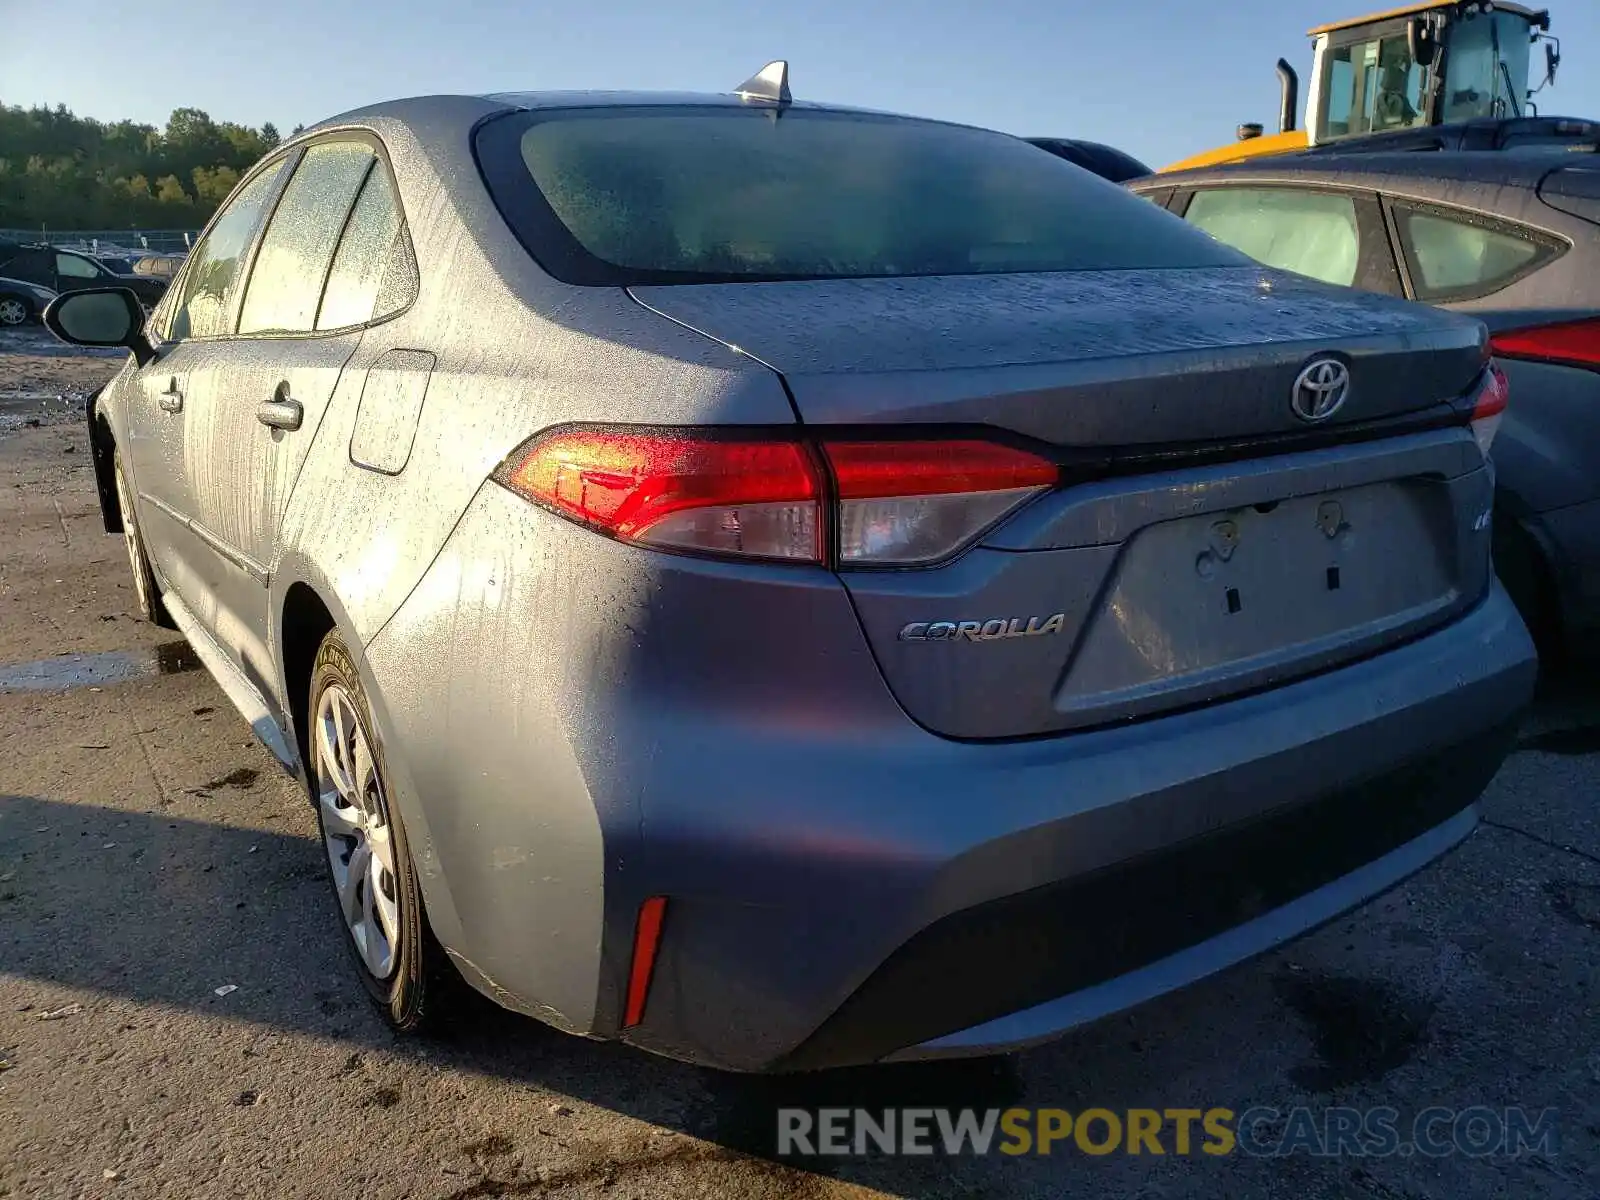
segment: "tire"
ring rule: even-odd
[[[1564,659],[1564,640],[1558,600],[1551,572],[1537,541],[1514,519],[1497,512],[1492,531],[1492,551],[1495,570],[1528,628],[1539,654],[1541,673],[1548,677],[1558,674]]]
[[[132,491],[127,482],[120,451],[113,452],[113,468],[125,542],[134,583],[136,612],[140,618],[159,627],[177,629],[164,604],[140,532],[132,499]]]
[[[18,327],[28,323],[34,316],[33,307],[30,302],[21,297],[9,294],[0,295],[0,327]]]
[[[308,707],[307,770],[333,897],[345,944],[368,997],[391,1029],[404,1035],[442,1030],[463,985],[426,921],[419,883],[399,813],[389,802],[390,789],[364,691],[345,644],[335,630],[324,638],[313,664]]]

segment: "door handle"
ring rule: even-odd
[[[303,408],[301,403],[289,396],[286,388],[280,387],[272,399],[261,402],[257,410],[257,418],[262,424],[272,428],[290,431],[298,430],[301,426],[303,418]]]
[[[183,410],[184,397],[182,391],[178,388],[177,378],[171,378],[169,382],[167,389],[158,395],[158,401],[160,408],[167,413],[179,413]]]

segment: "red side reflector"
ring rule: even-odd
[[[1600,369],[1600,317],[1509,331],[1494,335],[1491,340],[1493,353],[1501,357],[1530,360]]]
[[[658,947],[666,903],[666,897],[657,896],[646,899],[640,907],[636,925],[632,959],[623,1023],[624,1028],[638,1025],[642,1019]]]

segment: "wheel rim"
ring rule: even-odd
[[[19,325],[27,319],[27,309],[21,302],[13,299],[0,300],[0,324],[11,325]]]
[[[368,737],[350,691],[335,682],[322,691],[316,715],[314,754],[322,832],[342,916],[354,945],[366,969],[378,980],[388,979],[397,963],[400,934],[398,888],[392,831],[383,785]]]

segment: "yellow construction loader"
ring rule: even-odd
[[[1560,42],[1549,34],[1549,13],[1505,0],[1424,0],[1389,11],[1321,26],[1308,31],[1314,42],[1313,66],[1303,129],[1296,124],[1299,82],[1293,67],[1283,58],[1278,61],[1281,95],[1278,133],[1265,135],[1261,124],[1240,124],[1235,142],[1167,166],[1168,172],[1335,144],[1350,145],[1353,139],[1373,139],[1373,146],[1410,144],[1405,132],[1535,115],[1533,95],[1552,81],[1560,61]],[[1535,46],[1543,46],[1544,80],[1530,91],[1530,60]]]

